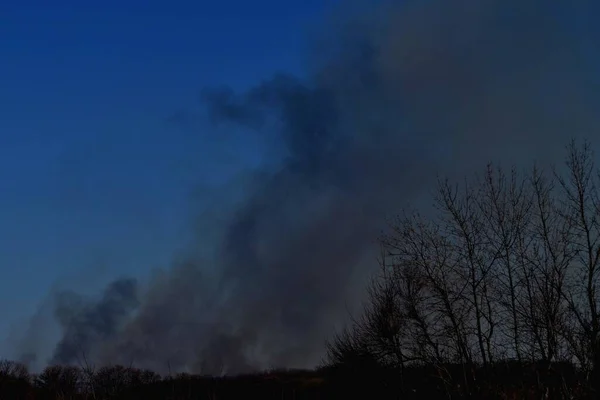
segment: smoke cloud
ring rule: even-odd
[[[427,202],[438,173],[458,177],[491,160],[516,164],[562,160],[563,148],[571,137],[583,135],[593,139],[600,125],[597,83],[597,49],[593,47],[600,37],[589,16],[597,15],[597,5],[578,2],[507,0],[412,1],[408,0],[348,9],[343,7],[332,17],[315,43],[311,68],[304,79],[280,74],[241,94],[222,88],[207,88],[202,101],[214,123],[242,126],[270,143],[276,157],[252,175],[243,203],[229,214],[217,247],[216,266],[193,258],[175,264],[138,291],[133,281],[114,281],[99,301],[87,304],[62,294],[57,300],[56,316],[64,330],[50,361],[72,363],[83,348],[94,361],[131,364],[163,371],[167,369],[207,373],[235,373],[275,366],[312,367],[322,358],[325,340],[361,301],[366,276],[376,267],[377,238],[388,217],[410,203]]]
[[[100,299],[93,302],[87,302],[78,294],[71,292],[59,292],[56,298],[55,315],[63,330],[63,335],[56,347],[51,360],[51,364],[64,364],[78,360],[91,350],[94,344],[109,340],[115,336],[125,318],[137,307],[138,303],[136,292],[136,281],[129,279],[120,279],[112,282],[106,287]]]

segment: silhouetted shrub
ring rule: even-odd
[[[35,377],[34,382],[35,387],[41,392],[50,397],[59,397],[68,398],[74,396],[80,392],[82,388],[82,372],[79,368],[72,366],[48,366],[44,371]]]
[[[31,378],[25,365],[11,361],[3,360],[0,363],[0,398],[4,398],[4,397],[16,400],[28,398],[30,396],[31,388]]]

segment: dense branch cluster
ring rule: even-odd
[[[525,173],[489,166],[483,175],[458,186],[441,179],[435,197],[435,211],[427,217],[417,212],[407,212],[392,222],[390,232],[382,238],[381,274],[374,280],[364,315],[329,343],[329,361],[334,364],[373,363],[403,367],[416,363],[438,365],[461,364],[466,372],[502,361],[535,362],[568,362],[591,374],[591,380],[597,380],[600,367],[598,292],[600,261],[600,173],[594,165],[594,157],[589,145],[571,142],[564,167],[547,170],[535,167]]]

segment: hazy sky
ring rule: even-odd
[[[303,1],[172,4],[104,2],[95,9],[56,3],[0,6],[0,202],[0,334],[9,336],[0,352],[41,368],[48,362],[75,363],[82,351],[100,363],[115,362],[161,370],[218,371],[223,365],[231,373],[274,366],[311,367],[323,356],[324,342],[360,301],[368,272],[376,265],[376,236],[385,228],[384,219],[411,203],[425,204],[440,172],[456,179],[491,161],[527,166],[532,162],[559,161],[564,147],[572,137],[586,137],[598,144],[600,32],[593,17],[598,14],[598,3],[539,0],[347,0],[323,21],[331,1]],[[167,269],[144,284],[144,278],[158,266]],[[269,160],[265,169],[252,169],[259,160]],[[99,294],[91,300],[76,295],[93,292]]]
[[[203,129],[199,122],[182,119],[182,111],[196,108],[201,87],[224,83],[241,90],[281,69],[295,74],[301,70],[306,28],[320,15],[328,2],[321,0],[262,0],[180,1],[170,2],[147,0],[88,2],[58,0],[51,2],[37,0],[21,2],[3,2],[0,6],[0,249],[0,338],[8,333],[9,326],[31,314],[53,284],[95,289],[121,271],[137,275],[167,263],[190,229],[191,192],[219,182],[257,157],[242,137],[228,136],[215,139],[214,130]],[[231,140],[227,151],[216,140]],[[193,202],[204,199],[201,193]]]

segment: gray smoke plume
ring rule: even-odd
[[[92,302],[73,292],[59,292],[55,300],[55,316],[62,328],[63,334],[55,349],[50,364],[61,364],[70,363],[76,360],[83,362],[81,358],[90,352],[95,344],[104,342],[111,339],[117,334],[118,330],[125,319],[138,305],[136,289],[136,281],[131,279],[120,279],[112,282],[105,289],[100,299]]]
[[[385,227],[385,217],[400,211],[407,203],[427,200],[438,173],[458,177],[491,160],[521,164],[532,161],[562,161],[562,150],[571,137],[583,135],[593,139],[600,125],[597,83],[599,34],[592,21],[598,4],[533,0],[500,0],[416,1],[406,0],[341,11],[334,16],[315,45],[309,78],[278,75],[241,94],[227,89],[205,89],[203,101],[214,123],[242,126],[270,140],[279,157],[252,175],[244,201],[229,217],[214,266],[192,259],[176,264],[144,288],[138,308],[127,318],[133,299],[125,295],[105,306],[106,299],[81,310],[68,306],[64,334],[55,351],[53,361],[74,362],[74,343],[81,343],[100,362],[129,363],[162,371],[166,369],[209,373],[238,372],[274,366],[311,367],[323,356],[324,340],[361,300],[364,279],[376,264],[378,232]]]

